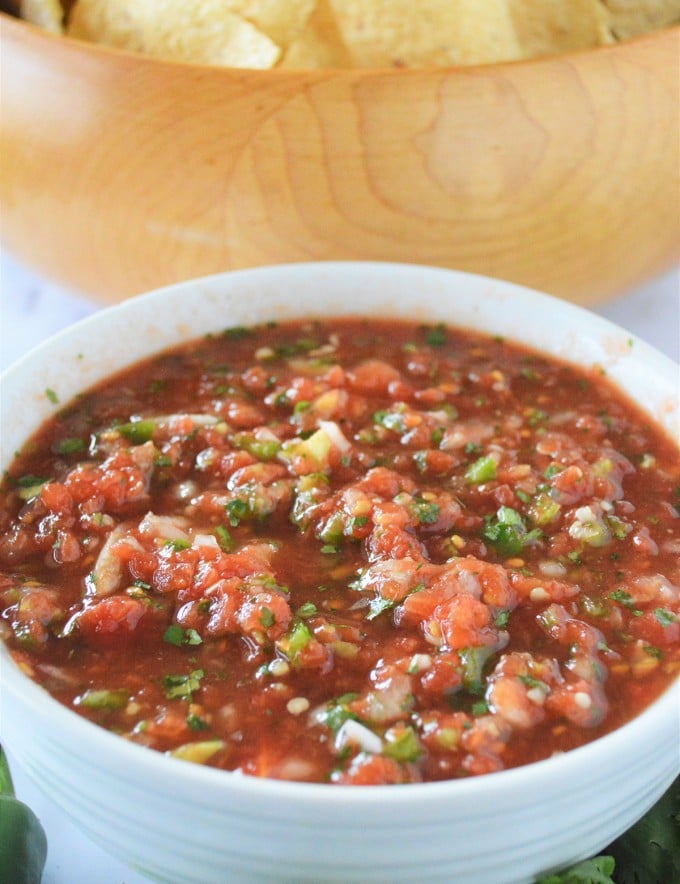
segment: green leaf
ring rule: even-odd
[[[495,517],[487,517],[485,527],[482,532],[482,537],[492,545],[498,553],[507,557],[517,556],[525,546],[529,545],[541,537],[541,533],[538,528],[527,532],[526,526],[520,514],[515,510],[507,506],[503,506],[498,509]]]
[[[677,618],[675,614],[668,610],[663,608],[655,608],[654,613],[655,617],[662,627],[666,627],[676,622]]]
[[[187,698],[187,700],[191,700],[193,692],[200,688],[200,682],[204,675],[203,669],[197,669],[186,675],[166,675],[163,679],[163,684],[167,699]]]
[[[313,602],[309,601],[301,605],[296,612],[296,616],[302,619],[307,619],[313,616],[317,613],[317,607]]]
[[[436,523],[440,515],[440,508],[438,504],[428,501],[421,497],[414,497],[411,509],[419,524],[432,524]]]
[[[319,714],[319,720],[329,728],[334,734],[338,732],[343,723],[349,719],[356,721],[361,721],[360,717],[355,713],[349,710],[348,704],[359,697],[359,693],[348,693],[338,697],[336,700],[327,702],[325,709]]]
[[[217,525],[214,529],[214,533],[218,541],[220,548],[225,552],[230,552],[234,547],[234,542],[227,528],[223,525]]]
[[[365,619],[371,621],[375,619],[384,612],[392,609],[395,607],[395,603],[378,595],[371,599],[368,613]]]
[[[447,331],[446,326],[442,323],[440,323],[426,330],[425,336],[425,340],[428,345],[434,347],[443,347],[447,342]]]
[[[373,418],[374,423],[378,424],[386,429],[402,435],[406,432],[406,428],[403,415],[397,412],[392,412],[384,410],[379,410],[374,413]]]
[[[615,868],[615,860],[609,856],[599,856],[592,859],[586,860],[560,873],[542,877],[538,879],[537,884],[616,884],[611,876]],[[648,884],[652,884],[651,880]]]
[[[194,646],[202,644],[202,639],[198,632],[194,629],[185,629],[177,624],[171,624],[166,630],[163,636],[163,640],[167,643],[180,647],[185,645]]]
[[[226,503],[225,508],[229,522],[232,527],[237,527],[243,519],[249,515],[249,507],[246,501],[239,499],[234,499]]]
[[[680,777],[678,777],[654,807],[637,823],[610,845],[606,850],[615,858],[617,871],[616,884],[669,884],[680,881]]]

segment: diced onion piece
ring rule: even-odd
[[[139,532],[158,539],[169,540],[176,540],[189,541],[189,535],[184,529],[189,525],[184,518],[165,516],[159,516],[149,511],[144,517],[139,525]]]
[[[86,579],[88,595],[100,597],[109,596],[117,590],[122,579],[123,571],[121,560],[115,553],[113,549],[116,543],[128,534],[130,524],[122,523],[112,530],[100,552],[94,567]]]
[[[348,452],[352,446],[348,439],[345,437],[337,423],[333,421],[319,421],[319,429],[325,432],[329,438],[333,447],[342,453]]]
[[[347,746],[359,746],[361,750],[375,754],[379,754],[382,750],[382,741],[380,737],[363,724],[352,719],[348,719],[342,725],[336,734],[335,743],[336,751],[340,752]]]
[[[219,544],[216,537],[211,534],[196,534],[193,540],[193,544],[194,548],[209,548],[219,550]]]

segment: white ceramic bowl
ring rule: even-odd
[[[32,778],[94,841],[142,871],[173,884],[254,881],[422,882],[427,880],[468,884],[518,884],[597,852],[647,811],[680,771],[680,684],[676,683],[644,713],[624,727],[584,747],[526,767],[467,780],[393,787],[345,788],[255,779],[187,764],[130,743],[86,721],[59,704],[19,671],[2,647],[1,739]],[[63,402],[108,374],[154,352],[206,332],[267,319],[354,314],[438,320],[504,335],[584,366],[599,365],[675,438],[679,428],[678,366],[626,332],[575,306],[507,283],[444,270],[404,265],[328,263],[281,266],[236,272],[176,285],[100,312],[49,341],[14,365],[3,378],[2,467],[6,467],[17,447],[56,409],[44,394],[50,386]]]

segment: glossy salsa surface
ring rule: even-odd
[[[677,448],[596,370],[586,373],[503,340],[452,328],[348,319],[228,329],[140,363],[67,404],[21,451],[3,483],[0,516],[0,630],[19,666],[69,708],[128,739],[187,760],[258,776],[339,784],[388,784],[464,777],[522,765],[586,743],[629,720],[657,697],[680,672],[680,465]]]

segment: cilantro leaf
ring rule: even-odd
[[[501,506],[494,517],[489,516],[485,517],[485,526],[482,532],[482,537],[495,548],[500,555],[510,557],[518,555],[524,547],[532,544],[543,536],[539,528],[528,531],[523,519],[517,511],[507,506]]]
[[[539,878],[536,884],[614,884],[614,880],[611,876],[614,871],[615,865],[614,859],[609,856],[599,856],[592,859],[586,860],[562,872]]]
[[[637,823],[610,845],[607,850],[616,860],[617,884],[669,884],[680,880],[680,776],[649,812]]]

